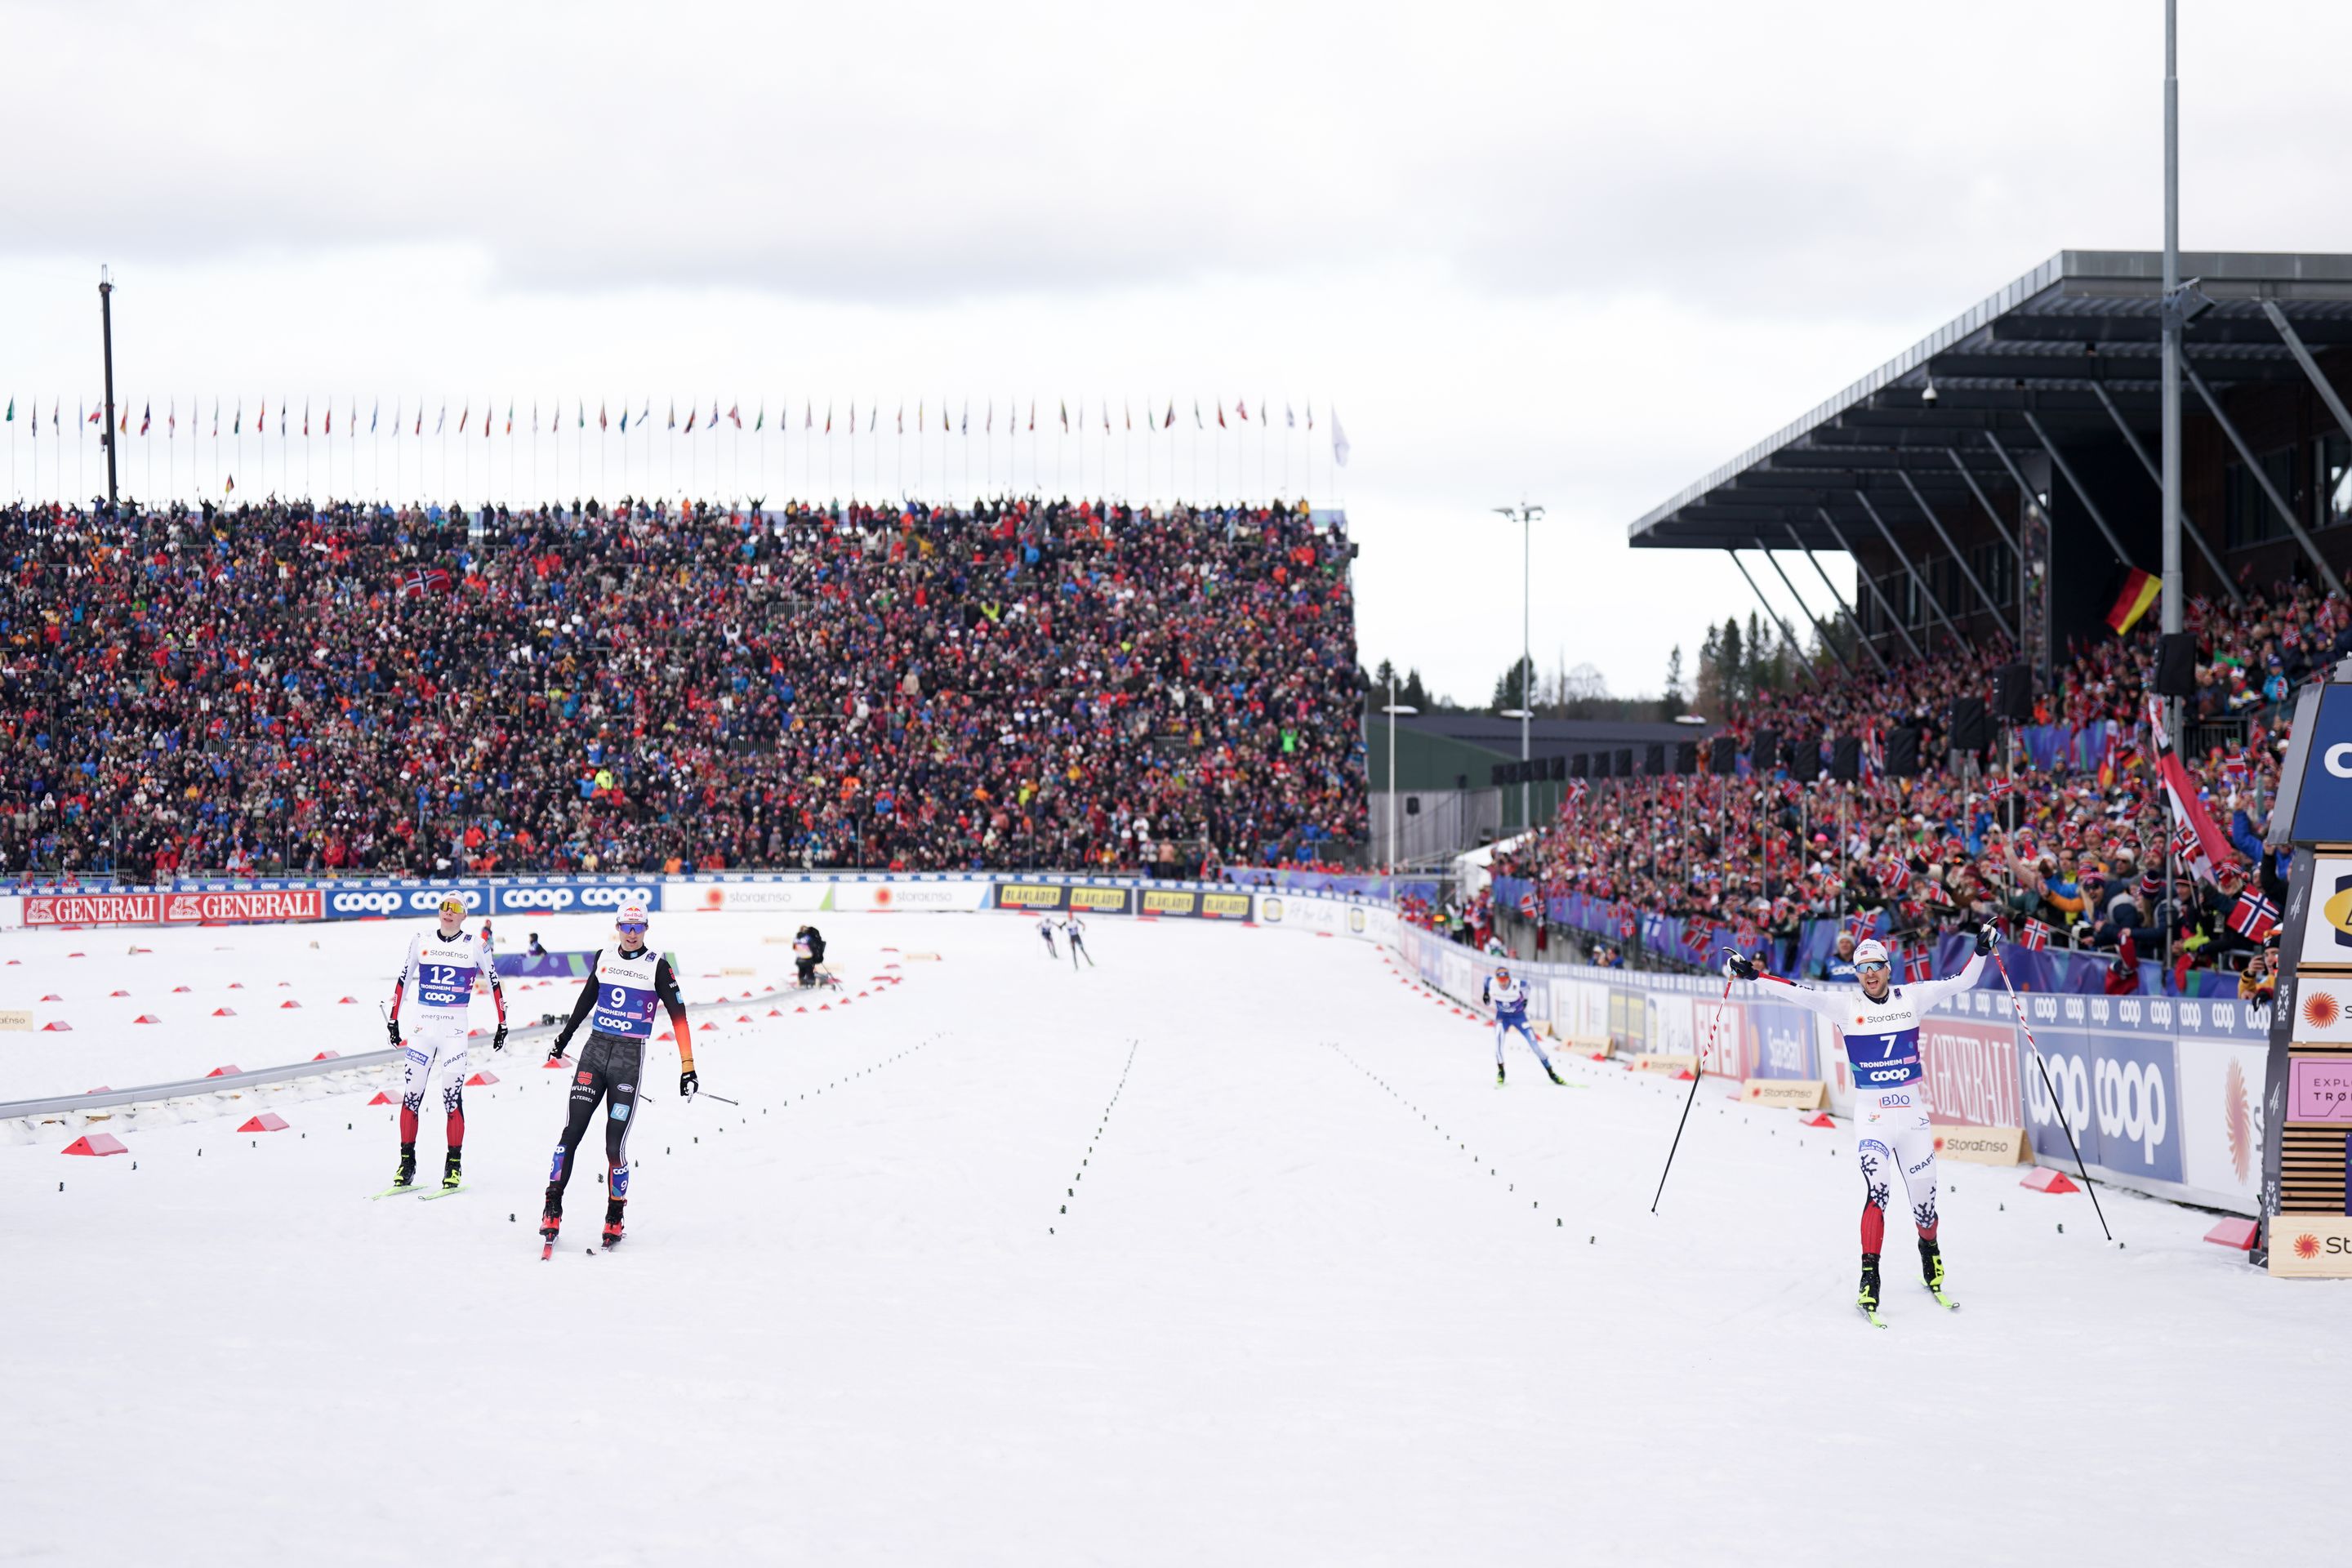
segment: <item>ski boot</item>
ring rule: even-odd
[[[1955,1306],[1945,1294],[1945,1268],[1937,1239],[1922,1237],[1918,1240],[1924,1284],[1937,1303],[1949,1309]]]
[[[543,1240],[542,1261],[551,1255],[562,1216],[562,1196],[561,1188],[551,1182],[546,1192],[543,1215],[540,1226],[540,1232]]]
[[[1504,1065],[1498,1062],[1496,1068],[1496,1080],[1498,1087],[1506,1085],[1506,1073]]]
[[[624,1214],[626,1199],[608,1199],[602,1236],[602,1245],[606,1251],[614,1248],[624,1237]]]
[[[1879,1254],[1866,1252],[1863,1257],[1860,1281],[1856,1305],[1863,1316],[1874,1326],[1885,1327],[1876,1311],[1880,1298]]]
[[[1549,1063],[1546,1063],[1546,1071],[1551,1082],[1558,1086],[1565,1087],[1565,1082]]]
[[[461,1149],[452,1148],[446,1152],[441,1185],[444,1192],[456,1191],[462,1184],[461,1163]]]
[[[416,1160],[414,1142],[401,1144],[396,1172],[391,1186],[394,1191],[404,1190],[414,1185]]]

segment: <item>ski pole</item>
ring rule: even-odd
[[[732,1106],[740,1106],[740,1101],[698,1089],[693,1098],[711,1100]]]
[[[1699,1085],[1704,1077],[1705,1066],[1703,1058],[1693,1076],[1693,1086],[1685,1102],[1653,1205],[1651,1213],[1655,1214],[1674,1159]],[[1707,1053],[1711,1057],[1719,1026],[1722,1008],[1727,1006],[1734,977],[1727,969],[1725,990],[1717,1014],[1711,1021]]]
[[[1997,946],[1994,956],[2005,986],[2011,996],[2019,1026],[2032,1054],[2070,1148],[2075,1158],[2085,1193],[2089,1195],[2106,1239],[2113,1241],[2112,1232],[2104,1218],[2104,1213],[2063,1109],[2023,1012],[2022,1006]]]

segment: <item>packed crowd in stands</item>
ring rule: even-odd
[[[205,873],[433,874],[809,867],[1123,868],[1214,876],[1224,859],[1302,861],[1364,833],[1349,545],[1298,507],[1146,510],[1115,503],[1031,500],[971,508],[582,506],[518,512],[290,504],[95,514],[49,508],[0,510],[0,872],[153,879]]]
[[[1943,739],[1955,697],[1991,698],[1990,668],[1954,658],[1843,678],[1767,696],[1727,715],[1727,728],[1744,754],[1767,728],[1782,742],[1854,736],[1873,761],[1889,726],[1918,725],[1927,731],[1922,774],[1902,780],[1868,766],[1862,781],[1794,783],[1785,769],[1597,782],[1530,845],[1497,858],[1498,872],[1534,879],[1546,895],[1580,892],[1740,932],[1794,938],[1801,922],[1883,913],[1902,942],[1998,921],[2013,935],[2035,921],[2057,944],[2112,953],[2110,989],[2132,989],[2139,959],[2241,971],[2246,995],[2267,994],[2272,965],[2250,892],[2283,906],[2282,863],[2263,850],[2296,687],[2352,653],[2352,614],[2342,600],[2284,584],[2237,608],[2193,603],[2185,619],[2199,639],[2198,697],[2185,703],[2183,763],[2233,852],[2208,882],[2166,857],[2171,835],[2143,710],[2157,645],[2153,626],[2077,648],[2037,702],[2034,723],[2105,737],[2093,757],[2058,749],[2050,767],[2021,765],[2011,783],[2000,740],[1980,755],[1948,755]],[[1850,937],[1816,973],[1835,974]]]

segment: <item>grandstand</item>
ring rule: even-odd
[[[8,578],[0,616],[0,861],[13,877],[157,879],[201,872],[352,874],[833,867],[1115,868],[1193,876],[1232,860],[1304,860],[1358,852],[1365,817],[1350,556],[1343,522],[1287,506],[1150,509],[1035,498],[960,508],[621,504],[524,511],[305,503],[91,512],[47,505],[5,510]]]
[[[2151,767],[2158,742],[2144,710],[2158,644],[2137,585],[2158,563],[2161,508],[2153,461],[2160,263],[2154,254],[2065,251],[1633,523],[1635,547],[1799,552],[1849,552],[1860,596],[1815,621],[1797,687],[1734,706],[1709,748],[1580,793],[1554,825],[1497,862],[1502,926],[1521,896],[1652,963],[1695,964],[1726,943],[1819,973],[1834,960],[1836,934],[1866,931],[1919,946],[1997,919],[2089,957],[2052,968],[2050,983],[2083,991],[2264,994],[2272,968],[2264,941],[2284,894],[2279,862],[2263,847],[2295,689],[2352,653],[2352,616],[2340,583],[2352,552],[2352,425],[2335,386],[2352,378],[2352,256],[2188,255],[2205,302],[2189,334],[2183,500],[2194,690],[2183,711],[2182,754],[2202,813],[2228,843],[2208,879],[2189,874]],[[1996,668],[2023,666],[2003,724]],[[1766,611],[1792,647],[1798,632],[1759,589]]]

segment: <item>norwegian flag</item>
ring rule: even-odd
[[[1522,892],[1517,901],[1518,910],[1522,916],[1531,921],[1539,918],[1540,907],[1533,889]]]
[[[2006,799],[2014,793],[2014,782],[2007,775],[1993,775],[1986,784],[1985,792],[1989,800],[1997,801]]]
[[[1873,917],[1858,912],[1847,918],[1845,924],[1846,931],[1858,942],[1873,936],[1874,922]]]
[[[2251,771],[2247,756],[2242,752],[2223,759],[2222,769],[2225,777],[2231,784],[2240,784],[2245,781]]]
[[[428,593],[446,593],[452,589],[452,580],[447,570],[436,567],[413,571],[404,575],[398,585],[398,593],[403,596],[421,596]]]
[[[1911,869],[1906,860],[1898,857],[1892,858],[1876,868],[1876,873],[1883,886],[1892,893],[1900,894],[1907,889],[1911,880]]]
[[[2265,940],[2279,923],[2280,912],[2278,906],[2265,898],[2255,888],[2248,888],[2239,896],[2227,919],[2229,928],[2252,942],[2260,942]]]
[[[1906,953],[1904,960],[1904,976],[1906,984],[1923,983],[1932,978],[1932,952],[1928,948],[1921,947]]]
[[[2018,944],[2026,950],[2039,952],[2048,949],[2052,933],[2052,928],[2037,920],[2028,918],[2018,938]]]

